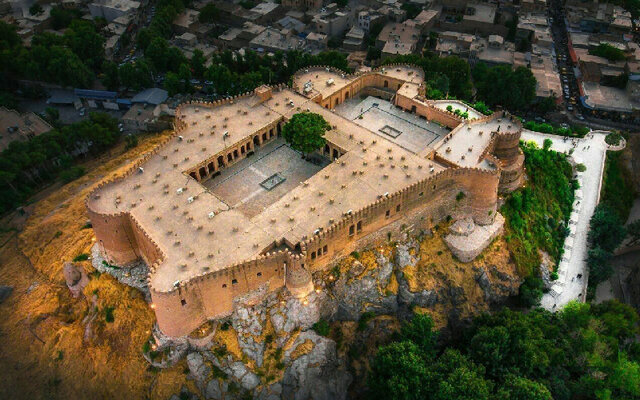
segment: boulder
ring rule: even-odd
[[[188,354],[186,359],[190,374],[199,385],[203,385],[206,379],[211,371],[210,367],[205,364],[203,356],[197,352],[192,352]]]
[[[315,345],[310,352],[295,359],[285,372],[282,382],[282,398],[297,400],[322,400],[345,399],[347,395],[347,390],[352,380],[352,376],[347,371],[343,362],[337,355],[336,344],[333,340],[319,336],[314,331],[307,331],[300,334],[296,341],[303,342],[307,340],[313,341]]]
[[[222,391],[219,383],[216,379],[212,379],[214,380],[209,381],[206,387],[205,392],[205,398],[209,400],[218,400],[222,399]]]
[[[242,387],[246,390],[252,390],[260,384],[260,380],[258,376],[252,372],[247,372],[242,379],[241,382]]]
[[[82,295],[82,291],[90,281],[86,273],[82,267],[79,267],[70,262],[65,262],[63,269],[63,275],[65,279],[67,286],[71,292],[73,296],[77,298]]]

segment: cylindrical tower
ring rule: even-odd
[[[304,298],[314,290],[311,274],[305,269],[304,258],[299,255],[292,255],[287,259],[286,270],[286,286],[295,298]]]

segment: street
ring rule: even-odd
[[[548,310],[557,310],[573,300],[585,301],[588,278],[588,270],[586,262],[588,249],[587,237],[590,219],[598,203],[606,152],[609,147],[604,141],[607,131],[593,131],[584,138],[565,141],[563,137],[535,132],[523,129],[522,139],[526,141],[535,141],[541,148],[545,139],[551,139],[553,143],[552,150],[568,153],[573,148],[572,158],[577,163],[583,163],[586,167],[586,171],[576,173],[580,188],[576,190],[573,208],[569,223],[570,233],[564,243],[564,254],[558,266],[558,278],[554,283],[550,291],[544,295],[541,301],[541,306]]]

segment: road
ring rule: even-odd
[[[552,311],[562,307],[572,300],[585,300],[588,274],[586,262],[588,248],[587,243],[587,235],[589,228],[589,221],[598,203],[606,152],[609,147],[604,140],[607,132],[601,131],[594,131],[585,138],[564,141],[563,137],[535,132],[523,129],[522,139],[528,141],[536,141],[541,147],[545,139],[551,139],[553,143],[552,150],[568,153],[573,148],[572,158],[577,163],[583,163],[586,167],[586,171],[576,173],[580,188],[576,191],[573,209],[569,222],[570,234],[565,241],[563,257],[559,264],[558,271],[559,278],[555,282],[549,292],[544,295],[541,301],[541,306]]]

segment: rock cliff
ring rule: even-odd
[[[425,233],[417,237],[407,237],[400,243],[385,243],[372,249],[352,254],[328,270],[314,274],[315,291],[305,299],[296,299],[284,290],[272,294],[262,289],[236,301],[232,315],[225,320],[213,323],[210,345],[188,348],[186,356],[190,379],[196,383],[200,395],[208,399],[234,399],[246,396],[261,399],[343,399],[362,390],[368,364],[378,344],[387,340],[399,326],[399,321],[414,312],[430,313],[439,328],[453,329],[474,314],[487,310],[517,293],[520,280],[502,239],[498,238],[472,263],[463,263],[456,260],[447,249],[442,237],[446,229]],[[152,346],[168,354],[183,352],[191,337],[175,341],[157,337],[151,339]]]

